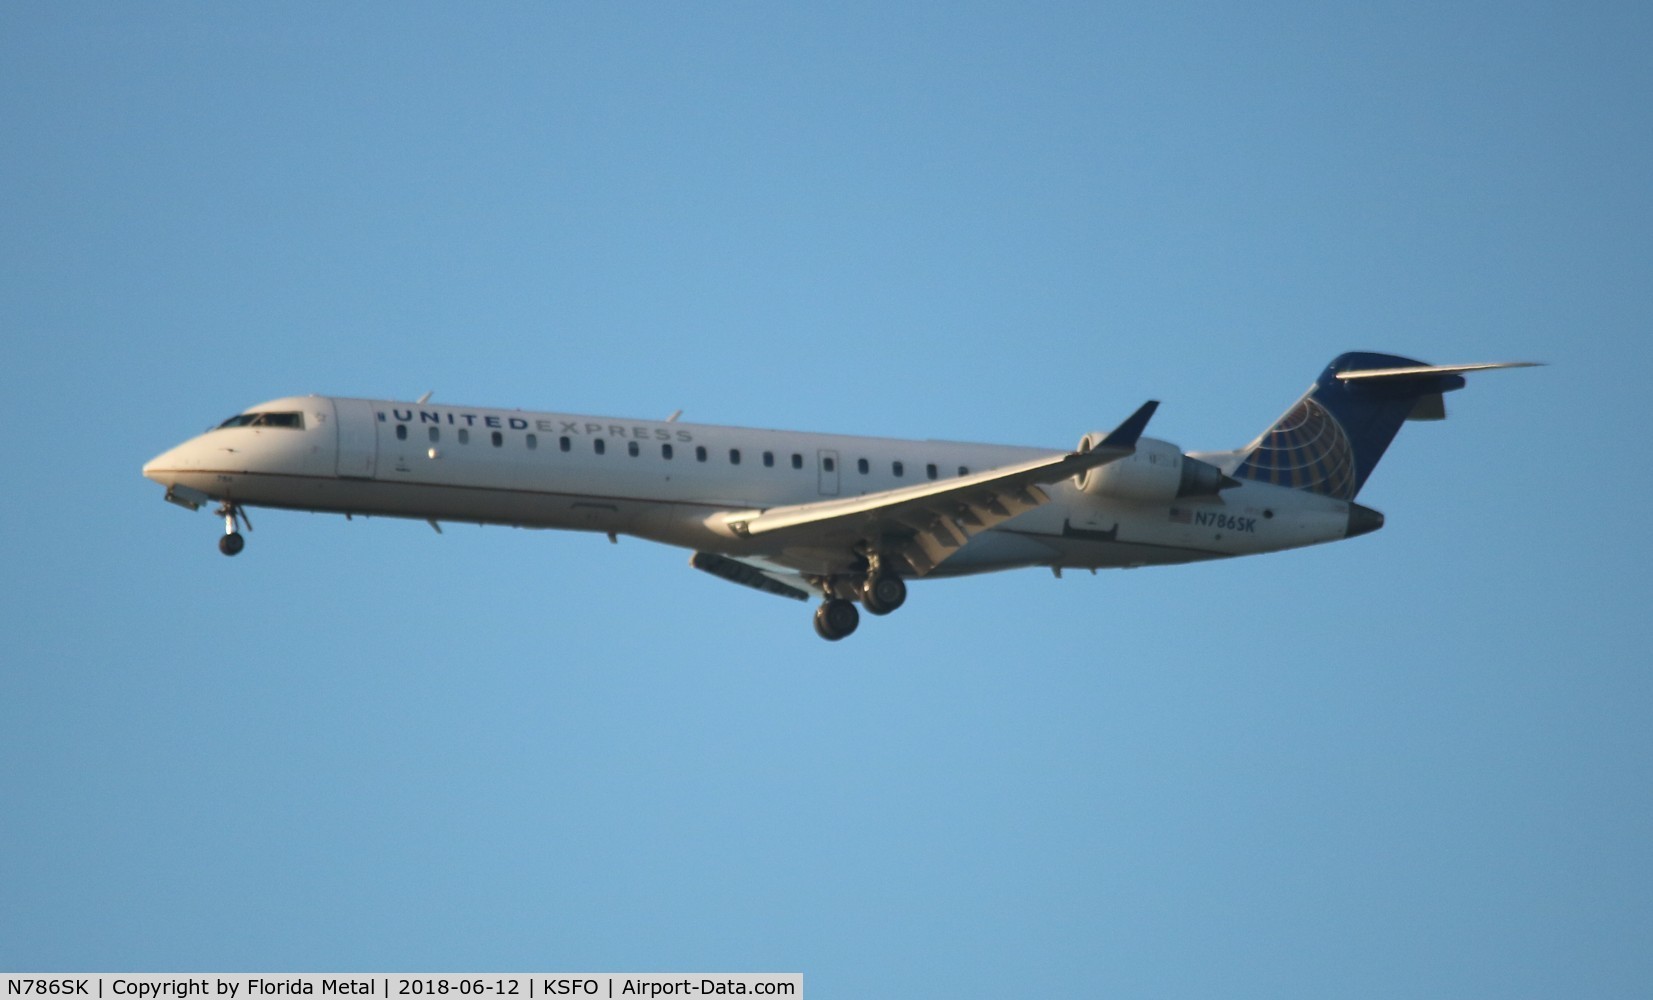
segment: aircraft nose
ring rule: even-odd
[[[145,477],[163,485],[170,485],[175,474],[188,468],[190,464],[185,457],[186,446],[180,445],[163,452],[145,463],[142,468],[142,473]]]
[[[165,461],[170,452],[164,452],[142,465],[142,473],[144,477],[162,483],[161,470],[168,467]]]

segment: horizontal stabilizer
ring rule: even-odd
[[[1402,425],[1409,420],[1443,420],[1447,414],[1442,395],[1465,387],[1467,372],[1536,366],[1531,362],[1431,365],[1404,356],[1352,351],[1334,359],[1301,399],[1245,450],[1232,477],[1285,486],[1345,500],[1354,499]]]
[[[1336,373],[1336,379],[1344,381],[1375,379],[1391,379],[1436,376],[1488,370],[1542,366],[1542,363],[1528,362],[1509,362],[1460,365],[1432,366],[1427,365],[1342,371]]]

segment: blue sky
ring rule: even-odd
[[[0,967],[12,970],[802,970],[811,996],[1628,996],[1653,979],[1653,754],[1644,406],[1653,250],[1653,16],[1637,5],[857,5],[151,5],[11,3],[0,9],[0,385],[7,401],[0,739]],[[1037,571],[917,585],[906,608],[836,645],[815,638],[806,609],[690,571],[685,553],[631,540],[256,511],[246,554],[219,557],[214,519],[166,505],[137,469],[160,450],[257,401],[311,391],[621,415],[1063,447],[1159,398],[1153,432],[1191,449],[1242,445],[1285,409],[1332,356],[1353,348],[1446,362],[1534,359],[1551,367],[1475,377],[1445,424],[1409,426],[1360,496],[1389,526],[1350,543],[1221,564],[1055,578]]]

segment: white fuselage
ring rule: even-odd
[[[726,514],[874,493],[1050,456],[1058,449],[847,436],[416,403],[310,396],[274,400],[160,455],[144,466],[144,475],[162,484],[236,505],[627,534],[700,551],[779,560],[802,573],[833,573],[830,555],[773,551],[762,537],[744,538],[727,527]],[[1031,565],[1092,568],[1169,564],[1271,551],[1345,538],[1351,531],[1351,503],[1281,486],[1244,480],[1214,496],[1145,503],[1092,495],[1067,480],[1046,487],[1051,501],[977,535],[933,573],[951,575]]]

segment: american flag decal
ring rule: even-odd
[[[1171,507],[1169,513],[1170,522],[1181,524],[1192,524],[1192,512],[1181,508]]]

